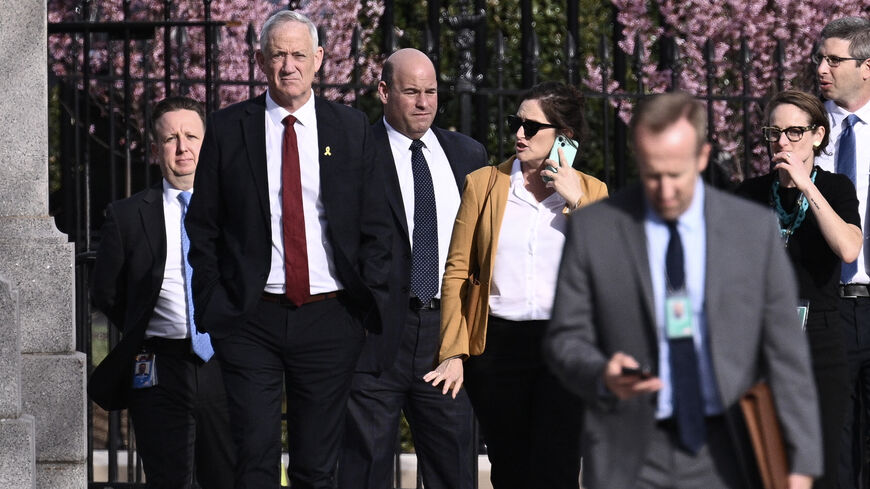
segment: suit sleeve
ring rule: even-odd
[[[199,329],[208,329],[202,318],[214,293],[226,294],[220,282],[217,254],[217,245],[221,227],[222,213],[219,175],[220,153],[214,120],[210,115],[207,125],[194,180],[194,191],[184,223],[190,239],[190,249],[188,258],[193,269],[192,290],[195,307],[195,321]]]
[[[113,325],[122,330],[126,306],[125,302],[126,294],[124,241],[115,214],[114,208],[112,204],[107,207],[105,220],[101,232],[101,240],[91,278],[90,289],[92,305],[104,312]]]
[[[391,253],[392,230],[389,210],[386,199],[386,192],[382,173],[385,163],[378,160],[385,157],[377,149],[370,127],[364,115],[360,114],[364,129],[363,148],[364,172],[363,177],[366,181],[359,183],[362,187],[362,198],[360,236],[361,241],[360,246],[359,260],[361,277],[374,299],[380,313],[380,318],[388,317],[389,297],[388,287]]]
[[[607,359],[598,348],[594,320],[593,280],[588,245],[584,238],[589,234],[583,232],[582,214],[570,217],[558,276],[552,316],[548,324],[543,341],[544,358],[551,370],[568,390],[591,401],[599,398],[599,381],[606,365]]]
[[[815,476],[822,474],[821,432],[816,390],[813,378],[806,339],[799,326],[795,309],[797,294],[796,284],[791,265],[772,223],[767,238],[767,269],[766,274],[762,342],[764,365],[773,394],[789,457],[791,472]]]

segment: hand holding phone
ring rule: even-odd
[[[567,166],[571,167],[578,151],[579,145],[577,141],[568,138],[563,135],[558,135],[551,149],[548,159],[554,161],[557,165],[547,165],[546,169],[554,173],[558,173],[561,163],[558,151],[561,147]],[[541,175],[542,179],[545,183],[551,182],[553,178]]]
[[[647,379],[652,377],[652,372],[649,366],[636,367],[632,367],[623,366],[621,369],[621,376],[636,376],[642,379]]]

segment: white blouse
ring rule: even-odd
[[[550,319],[558,271],[565,239],[566,217],[562,212],[567,202],[556,192],[540,202],[525,188],[520,161],[515,159],[511,172],[510,189],[498,240],[489,299],[490,314],[504,319],[517,321]]]

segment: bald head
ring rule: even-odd
[[[402,49],[394,53],[385,61],[378,89],[379,97],[384,106],[384,116],[388,124],[410,139],[419,139],[428,131],[434,119],[437,108],[437,83],[434,66],[429,58],[423,53],[415,49]]]

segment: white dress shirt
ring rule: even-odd
[[[292,114],[297,120],[294,126],[298,144],[309,275],[310,295],[332,292],[343,288],[335,275],[332,248],[327,237],[327,225],[325,211],[320,195],[320,173],[317,125],[314,91],[305,104]],[[283,241],[281,175],[284,126],[282,120],[291,113],[273,101],[267,90],[265,119],[267,168],[272,242],[271,265],[265,292],[280,294],[285,293],[285,281]]]
[[[870,277],[866,251],[870,242],[870,231],[866,219],[868,192],[870,185],[870,101],[853,113],[861,119],[853,128],[856,145],[856,190],[859,203],[859,211],[864,238],[864,243],[857,259],[858,271],[848,283],[870,284]],[[846,119],[851,113],[829,100],[824,104],[828,113],[831,130],[827,149],[815,159],[815,163],[825,170],[836,173],[836,161],[839,139]]]
[[[517,321],[550,319],[555,292],[557,276],[565,239],[566,217],[563,212],[566,201],[556,191],[539,203],[525,187],[520,161],[515,159],[511,170],[510,187],[497,245],[489,301],[491,315],[505,319]]]
[[[161,288],[157,301],[145,332],[145,338],[158,337],[174,339],[181,339],[189,337],[184,269],[182,258],[181,231],[181,220],[182,206],[177,197],[182,191],[172,187],[164,178],[163,183],[163,208],[165,228],[166,248],[166,257]]]
[[[421,149],[430,170],[436,202],[438,236],[439,280],[436,297],[440,298],[441,280],[443,276],[453,227],[460,202],[459,190],[452,169],[445,153],[433,131],[429,129],[420,139],[424,145]],[[395,129],[384,119],[396,169],[403,202],[411,247],[413,248],[413,239],[415,202],[414,183],[410,148],[412,140]]]

